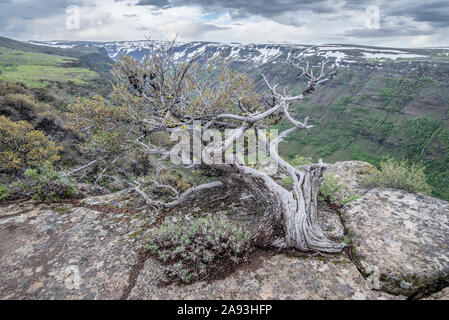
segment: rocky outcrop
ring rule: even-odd
[[[370,166],[362,162],[332,164],[329,170],[347,185],[347,194],[358,194],[361,198],[348,204],[339,212],[324,205],[319,206],[319,223],[332,239],[352,241],[354,257],[353,261],[340,255],[330,257],[312,256],[297,257],[289,254],[262,254],[224,279],[181,286],[158,286],[164,268],[158,262],[142,253],[145,237],[157,227],[162,220],[176,222],[182,217],[194,218],[209,214],[226,218],[231,222],[252,230],[257,224],[262,211],[254,197],[241,188],[218,188],[203,196],[198,195],[178,207],[158,213],[146,207],[144,202],[130,189],[113,194],[90,197],[83,200],[57,204],[45,204],[32,202],[0,204],[0,299],[244,299],[401,299],[407,296],[435,299],[447,298],[447,289],[431,294],[447,285],[449,266],[449,204],[438,199],[397,190],[367,190],[360,186],[360,177],[368,171]],[[369,290],[378,284],[381,290]]]
[[[432,289],[433,283],[437,286],[449,279],[449,203],[431,197],[399,190],[385,190],[375,189],[368,192],[361,198],[345,206],[342,215],[345,226],[352,240],[358,261],[367,274],[378,268],[380,277],[380,284],[382,289],[392,293],[409,295],[421,288]]]
[[[159,287],[159,279],[162,273],[162,266],[152,259],[140,254],[143,242],[139,240],[154,228],[157,217],[151,212],[136,212],[132,209],[120,209],[106,202],[111,196],[89,198],[78,204],[37,204],[33,202],[3,206],[0,210],[0,278],[2,282],[0,289],[0,299],[176,299],[180,298],[193,299],[227,298],[232,299],[390,299],[394,297],[384,293],[369,290],[363,277],[349,260],[341,256],[330,258],[313,257],[309,258],[290,257],[286,255],[261,256],[250,264],[239,269],[227,278],[209,283],[201,282],[185,286]],[[177,219],[172,214],[168,219]],[[121,192],[122,200],[127,197]]]
[[[224,279],[211,282],[199,282],[189,285],[179,286],[173,285],[161,287],[157,285],[159,280],[162,276],[162,268],[152,259],[147,260],[137,280],[136,285],[130,294],[129,299],[265,299],[306,299],[310,300],[323,299],[377,299],[394,299],[398,297],[368,289],[363,278],[351,261],[341,256],[327,259],[313,257],[307,258],[290,257],[285,255],[276,255],[272,257],[259,257],[260,260],[245,268],[241,269]]]
[[[0,299],[119,299],[127,286],[132,266],[136,264],[138,257],[132,235],[146,224],[151,222],[152,216],[143,217],[137,213],[133,214],[124,214],[105,210],[101,211],[69,205],[47,205],[28,202],[21,204],[15,204],[0,208]]]

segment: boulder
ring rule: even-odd
[[[364,176],[370,173],[375,167],[370,164],[366,162],[360,161],[345,161],[343,162],[337,162],[333,164],[328,164],[328,168],[327,173],[336,177],[339,181],[341,188],[334,196],[337,202],[343,203],[349,199],[353,199],[362,196],[369,190],[362,186],[361,182]]]
[[[429,288],[439,282],[449,280],[449,203],[435,198],[405,191],[389,189],[373,189],[357,200],[346,205],[343,209],[342,216],[343,222],[353,243],[357,259],[366,276],[378,269],[380,277],[380,285],[383,290],[396,294],[410,295],[421,288]]]
[[[322,229],[326,233],[329,238],[335,241],[343,241],[345,235],[345,231],[340,219],[339,215],[330,208],[323,204],[319,204],[318,208],[317,219],[318,223]]]

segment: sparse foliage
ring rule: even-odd
[[[340,184],[340,180],[335,175],[327,173],[324,174],[325,179],[323,183],[320,188],[320,193],[319,191],[318,199],[321,201],[328,201],[333,204],[337,201],[335,197],[338,192],[342,189],[342,185]]]
[[[0,185],[0,201],[2,201],[7,200],[10,196],[10,192],[9,188],[5,185]]]

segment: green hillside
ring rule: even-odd
[[[87,85],[89,80],[95,79],[99,77],[98,73],[86,68],[72,67],[72,64],[76,62],[77,58],[72,58],[56,55],[34,52],[29,52],[11,49],[4,47],[0,47],[0,79],[16,82],[22,82],[27,86],[32,88],[41,87],[55,87],[58,83],[67,83],[70,81],[78,85]]]
[[[94,47],[78,47],[71,49],[65,49],[34,45],[0,37],[0,79],[13,83],[21,83],[29,89],[41,88],[46,90],[52,97],[57,108],[63,110],[66,105],[74,102],[79,96],[92,96],[96,94],[107,96],[111,90],[109,79],[109,72],[113,62],[102,49]]]
[[[338,66],[328,82],[318,88],[314,94],[294,107],[297,117],[309,117],[313,129],[296,133],[280,146],[280,152],[291,159],[298,155],[331,162],[347,160],[363,160],[378,166],[384,156],[390,155],[397,159],[404,159],[424,165],[429,182],[434,188],[433,196],[449,200],[449,55],[442,49],[407,49],[408,53],[415,54],[417,58],[379,59],[365,59],[360,51],[364,47],[350,46],[354,49],[344,51],[352,62]],[[32,45],[11,40],[0,37],[0,79],[24,83],[25,91],[40,101],[43,89],[51,98],[46,98],[55,109],[63,111],[65,106],[80,96],[90,96],[97,94],[107,97],[111,89],[108,72],[112,62],[103,49],[90,46],[82,46],[66,49]],[[244,62],[235,63],[235,69],[247,73],[256,80],[256,87],[261,93],[267,90],[260,73],[299,93],[303,85],[288,64],[271,62],[260,65]],[[366,46],[367,53],[381,49]],[[312,63],[319,61],[321,57],[310,57]],[[0,103],[0,111],[6,107]]]
[[[426,62],[385,62],[381,68],[372,68],[367,64],[339,69],[335,77],[319,89],[303,103],[297,105],[295,109],[297,116],[304,117],[309,116],[314,128],[306,131],[296,133],[279,147],[282,154],[292,158],[297,154],[330,162],[349,160],[363,160],[378,166],[384,155],[390,155],[397,159],[406,159],[414,163],[420,163],[424,165],[428,181],[434,188],[433,195],[449,201],[449,63],[445,61],[437,64]]]
[[[61,56],[65,57],[76,58],[73,62],[73,66],[82,67],[87,68],[102,73],[108,73],[113,63],[113,62],[107,55],[105,50],[97,47],[89,46],[77,47],[68,49],[37,45],[22,42],[2,37],[0,37],[0,47],[25,52],[39,53],[43,54]]]
[[[82,155],[79,151],[80,140],[74,133],[66,129],[65,124],[67,120],[65,111],[68,104],[73,103],[80,97],[91,97],[98,94],[108,96],[111,90],[109,71],[113,63],[103,50],[92,47],[68,49],[63,49],[32,45],[0,37],[0,116],[5,116],[14,121],[24,120],[30,123],[34,128],[43,132],[63,146],[61,163],[72,165],[78,161]]]

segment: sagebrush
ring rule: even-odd
[[[166,283],[190,283],[194,281],[221,277],[234,269],[237,265],[247,261],[253,249],[250,232],[231,224],[223,218],[207,217],[193,220],[187,220],[177,223],[164,223],[150,238],[146,248],[161,262],[165,265]]]

